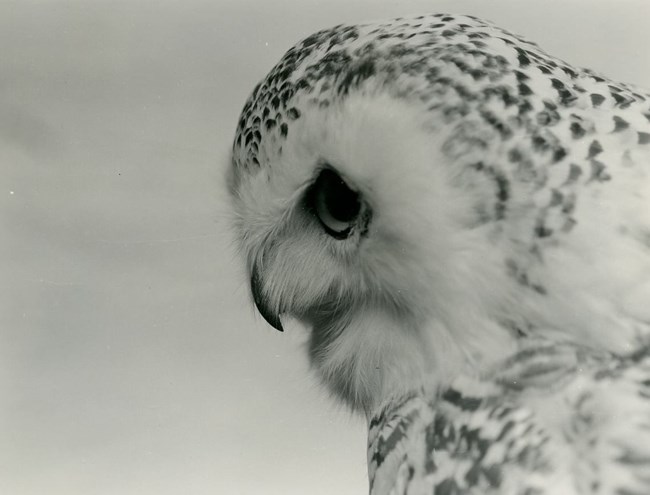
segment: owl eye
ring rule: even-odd
[[[350,189],[342,178],[335,171],[328,169],[323,169],[311,188],[311,208],[328,234],[337,239],[347,238],[351,233],[354,225],[357,221],[361,208],[359,194]]]

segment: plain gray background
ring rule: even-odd
[[[458,12],[483,16],[536,41],[553,54],[621,80],[650,86],[649,1],[354,1],[318,2],[312,0],[185,2],[0,1],[0,319],[0,493],[8,495],[183,494],[366,494],[365,423],[332,402],[318,387],[308,369],[299,332],[275,333],[252,312],[245,280],[228,231],[227,203],[221,180],[238,113],[251,89],[291,44],[314,30],[341,22],[429,12]]]

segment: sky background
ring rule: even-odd
[[[342,22],[433,12],[468,13],[485,17],[533,40],[570,63],[593,68],[615,78],[650,87],[650,1],[476,1],[275,1],[16,1],[0,1],[0,494],[14,495],[327,494],[366,494],[365,422],[333,403],[315,382],[302,351],[304,336],[297,332],[276,333],[254,314],[243,272],[228,229],[228,206],[222,179],[238,113],[252,88],[294,42],[318,29]]]

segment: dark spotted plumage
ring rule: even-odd
[[[424,390],[390,402],[379,409],[369,423],[369,471],[372,494],[516,495],[646,494],[650,487],[650,347],[642,347],[632,355],[622,358],[576,346],[562,345],[540,341],[531,341],[504,362],[500,368],[484,378],[460,377],[442,394]]]

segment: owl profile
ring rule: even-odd
[[[537,396],[502,383],[504,375],[562,401],[576,403],[583,390],[602,390],[604,370],[622,369],[621,397],[649,394],[636,374],[648,367],[642,355],[650,322],[650,97],[648,92],[569,65],[521,37],[471,16],[437,14],[342,26],[316,32],[290,49],[254,90],[243,109],[236,131],[228,180],[240,250],[247,265],[253,299],[265,321],[280,331],[284,317],[296,319],[309,335],[309,360],[327,388],[339,399],[365,414],[384,440],[392,431],[414,440],[404,455],[432,461],[422,477],[439,480],[435,493],[564,493],[508,482],[505,473],[490,481],[489,469],[468,489],[460,480],[441,488],[445,468],[460,473],[470,457],[435,458],[422,441],[431,421],[417,434],[389,423],[390,414],[417,403],[417,417],[465,420],[465,434],[472,425],[489,429],[500,406],[519,413],[540,443],[564,453]],[[480,401],[470,415],[455,417],[446,409],[451,391]],[[397,464],[406,487],[402,493],[433,493],[406,482],[416,463]],[[571,384],[558,392],[546,375],[551,368]],[[387,460],[390,454],[371,440],[372,452]],[[577,418],[575,408],[568,408],[562,425]],[[421,420],[395,413],[409,426]],[[545,473],[542,460],[530,472]],[[589,369],[583,382],[574,374]]]

